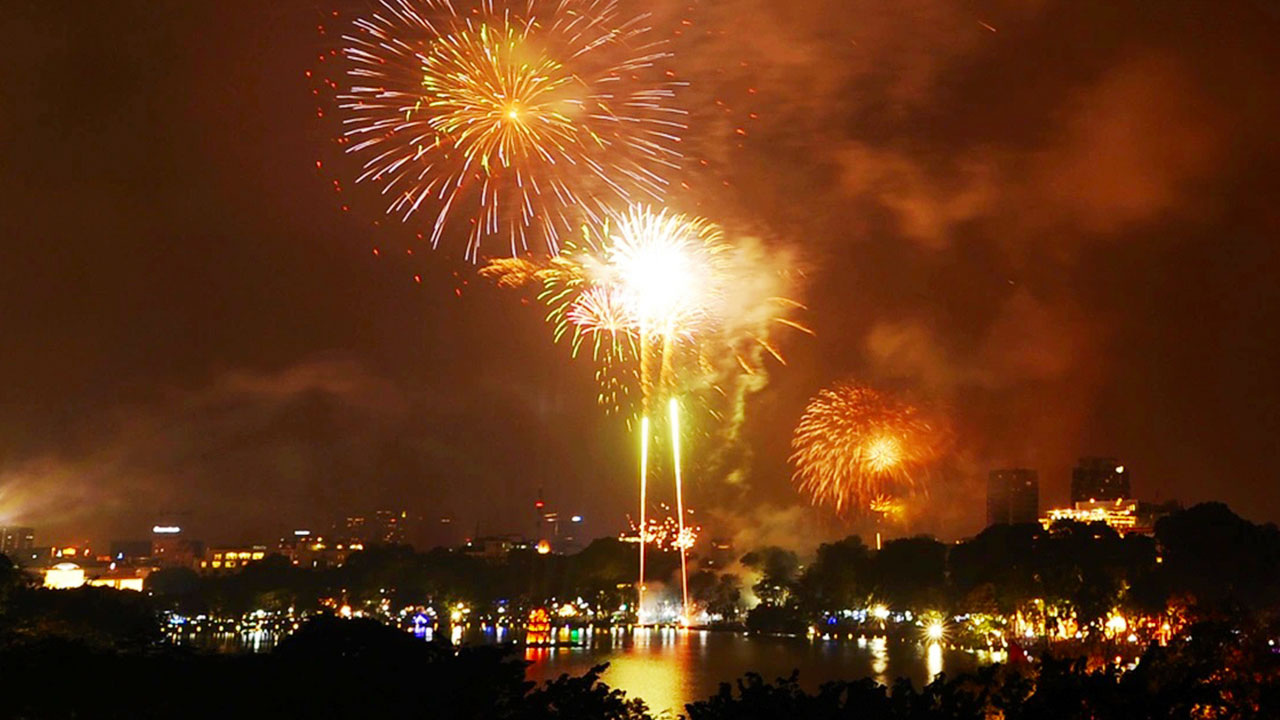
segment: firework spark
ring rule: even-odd
[[[574,354],[578,354],[582,342],[589,338],[593,340],[592,358],[598,360],[606,357],[614,361],[630,356],[636,352],[635,333],[637,329],[633,315],[617,292],[606,287],[594,286],[583,292],[567,309],[565,316],[566,321],[575,327]]]
[[[666,517],[662,519],[649,518],[646,523],[647,528],[644,534],[645,545],[662,552],[676,552],[682,549],[689,550],[696,546],[702,527],[692,524],[686,524],[681,531],[676,517]],[[625,535],[621,538],[631,543],[637,541],[639,530],[635,523],[631,523],[630,534]]]
[[[770,338],[771,328],[781,325],[809,332],[787,316],[801,305],[773,293],[784,284],[768,261],[728,242],[720,226],[702,219],[635,204],[622,213],[611,214],[601,228],[585,230],[581,237],[566,239],[560,255],[540,263],[522,259],[503,258],[490,261],[480,273],[504,288],[530,284],[541,289],[537,297],[548,309],[547,316],[555,341],[568,340],[576,357],[587,346],[597,366],[601,403],[611,410],[642,411],[661,397],[720,388],[738,375],[758,372],[761,352],[782,361],[781,353]]]
[[[619,218],[605,253],[608,281],[615,286],[640,333],[667,341],[690,336],[713,315],[724,281],[720,260],[726,250],[723,232],[718,226],[705,220],[634,205],[626,214]]]
[[[759,280],[776,272],[725,241],[723,229],[703,219],[633,204],[625,213],[609,215],[606,224],[595,232],[586,228],[581,241],[567,240],[563,252],[540,266],[509,259],[490,262],[480,273],[504,287],[541,281],[539,300],[548,307],[547,319],[557,341],[570,336],[575,357],[589,337],[601,387],[600,402],[613,409],[620,409],[624,400],[637,398],[640,421],[640,492],[638,608],[644,608],[646,553],[651,533],[648,512],[650,416],[660,398],[667,401],[677,513],[672,543],[681,553],[682,621],[688,619],[687,552],[697,532],[684,524],[680,396],[711,388],[729,397],[716,383],[719,375],[731,377],[756,373],[749,359],[762,353],[744,350],[744,338],[781,361],[779,352],[768,339],[768,328],[775,322],[804,329],[784,316],[796,303],[759,291],[777,284]],[[734,382],[733,399],[739,405],[743,397],[742,384]],[[740,409],[736,406],[732,427],[739,426]]]
[[[795,466],[794,480],[801,490],[809,494],[814,505],[829,505],[839,513],[868,511],[887,515],[900,511],[899,498],[922,490],[916,475],[939,455],[941,431],[915,407],[871,388],[850,384],[841,384],[831,389],[823,389],[808,405],[794,433],[791,460]]]
[[[339,97],[347,149],[364,163],[357,180],[379,186],[389,212],[407,220],[420,211],[434,213],[429,240],[436,247],[451,226],[466,228],[468,259],[477,259],[483,240],[500,240],[513,256],[529,249],[532,238],[554,255],[562,237],[585,221],[599,221],[605,208],[637,198],[662,199],[666,185],[664,174],[677,166],[683,112],[671,106],[676,85],[660,67],[670,56],[650,39],[642,18],[621,18],[615,0],[382,0],[380,9],[358,21],[344,40],[350,85]]]

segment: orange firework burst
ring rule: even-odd
[[[666,187],[664,172],[676,166],[683,113],[671,107],[674,85],[657,66],[669,57],[657,44],[645,40],[646,30],[639,18],[621,19],[614,0],[384,0],[376,13],[356,21],[353,32],[344,37],[350,87],[339,98],[348,150],[364,161],[358,181],[376,184],[387,199],[387,212],[407,219],[423,209],[435,214],[429,237],[434,247],[454,223],[466,230],[468,258],[477,258],[483,239],[497,239],[515,255],[528,248],[531,235],[554,254],[562,236],[585,220],[599,220],[604,208],[640,196],[660,200]]]
[[[814,505],[830,505],[837,513],[870,511],[886,515],[900,506],[899,498],[921,491],[917,474],[939,455],[941,432],[917,408],[871,388],[850,384],[841,384],[831,389],[824,389],[809,403],[794,433],[791,459],[796,469],[793,479],[801,490],[809,494]]]

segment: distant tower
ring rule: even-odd
[[[31,551],[34,546],[34,528],[21,526],[0,527],[0,553],[7,555],[14,555],[23,551]]]
[[[543,520],[543,515],[546,504],[543,498],[542,488],[538,488],[537,497],[534,504],[535,518],[535,522],[533,538],[535,542],[543,538],[542,534],[543,530],[542,526]]]
[[[1038,474],[1036,470],[1021,468],[993,470],[989,473],[987,495],[987,525],[1035,523],[1038,519],[1039,509]]]
[[[1126,467],[1113,457],[1082,457],[1072,473],[1071,492],[1072,503],[1086,502],[1093,500],[1115,500],[1131,498],[1130,478]]]
[[[545,540],[552,544],[556,543],[559,537],[560,523],[558,512],[548,509],[540,488],[538,492],[538,496],[534,504],[536,514],[535,541]]]

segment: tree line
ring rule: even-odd
[[[1011,615],[1036,604],[1074,617],[1082,625],[1099,622],[1116,609],[1138,614],[1157,614],[1175,608],[1189,620],[1227,618],[1243,613],[1273,616],[1280,607],[1280,533],[1274,524],[1254,525],[1218,503],[1206,503],[1161,518],[1152,536],[1119,533],[1102,523],[1059,522],[1047,530],[1038,525],[996,525],[961,543],[943,543],[925,536],[893,539],[876,551],[856,536],[821,545],[807,557],[780,547],[753,548],[729,568],[704,568],[690,574],[691,597],[717,622],[778,631],[829,621],[843,612],[879,605],[899,611]],[[504,604],[513,611],[548,602],[578,599],[609,612],[631,603],[637,562],[634,544],[605,537],[573,555],[546,555],[516,550],[497,562],[442,547],[421,553],[405,546],[371,547],[352,555],[342,567],[320,570],[298,568],[276,555],[228,576],[200,576],[185,568],[153,572],[146,586],[162,607],[192,615],[200,613],[236,615],[256,610],[318,610],[323,599],[336,599],[355,607],[434,605],[441,608],[466,605],[482,615]],[[678,555],[652,552],[648,576],[675,587]]]

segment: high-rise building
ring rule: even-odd
[[[1039,510],[1038,474],[1036,470],[1021,468],[991,470],[989,474],[987,493],[987,525],[1034,523],[1038,520]]]
[[[344,523],[340,524],[332,534],[333,539],[343,538],[346,542],[357,542],[361,544],[405,544],[410,516],[406,510],[378,509],[371,515],[357,515],[347,516]]]
[[[186,538],[180,526],[158,524],[152,527],[151,556],[162,567],[194,567],[198,559],[202,557],[204,550],[203,542]]]
[[[1072,473],[1071,492],[1072,503],[1109,500],[1107,501],[1131,498],[1130,479],[1126,467],[1115,458],[1109,457],[1082,457]]]
[[[25,550],[31,550],[34,546],[34,529],[29,527],[8,526],[0,528],[0,553],[10,556]]]
[[[369,539],[374,542],[384,544],[405,544],[406,530],[409,517],[407,511],[403,510],[398,511],[385,509],[375,511],[373,531]]]
[[[363,541],[368,539],[367,518],[360,514],[359,516],[347,516],[344,523],[340,527],[345,529],[345,533],[340,533],[352,538],[357,538]]]

